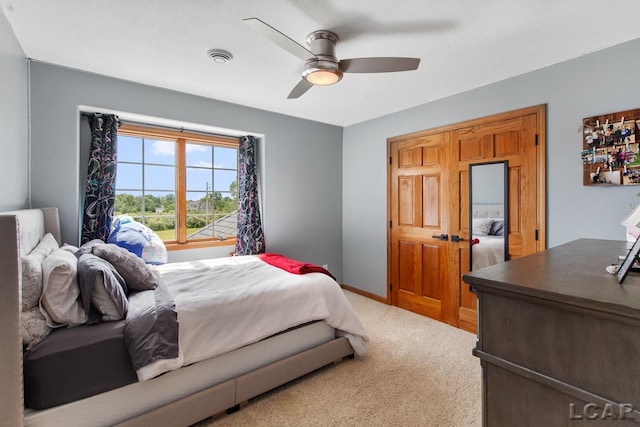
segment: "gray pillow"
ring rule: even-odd
[[[488,235],[495,236],[503,236],[504,234],[504,220],[502,220],[496,219],[492,224],[489,232]]]
[[[75,252],[76,257],[80,258],[81,256],[85,254],[89,254],[93,253],[93,248],[96,246],[105,244],[105,242],[99,239],[94,239],[79,247]]]
[[[157,278],[145,263],[143,259],[125,249],[113,244],[98,245],[93,246],[93,254],[107,261],[113,265],[117,271],[124,279],[129,291],[138,291],[155,289],[157,285]]]
[[[101,315],[103,321],[111,321],[124,319],[128,311],[128,301],[122,287],[115,280],[105,280],[105,276],[110,273],[100,272],[96,277],[93,291],[91,295],[91,302]]]
[[[124,280],[114,267],[107,261],[92,254],[83,254],[78,260],[78,281],[80,289],[82,303],[86,314],[89,316],[91,305],[100,313],[101,320],[106,321],[119,320],[125,318],[128,310],[128,301],[126,295],[126,285]]]

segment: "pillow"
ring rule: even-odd
[[[26,347],[27,350],[31,350],[34,346],[43,340],[47,336],[48,336],[52,329],[47,325],[45,317],[40,311],[38,307],[34,307],[34,308],[27,310],[22,313],[21,322],[22,325],[21,332],[23,343]]]
[[[65,243],[59,248],[65,250],[73,254],[75,254],[79,248],[73,245],[72,245]]]
[[[126,295],[121,286],[112,286],[114,282],[103,280],[106,273],[100,272],[96,277],[94,288],[91,297],[91,304],[100,312],[103,321],[110,321],[125,319],[128,309],[128,301]]]
[[[146,263],[158,265],[167,263],[168,259],[168,254],[164,243],[155,232],[145,225],[135,221],[129,216],[117,217],[114,223],[114,228],[109,235],[106,243],[112,243],[124,248],[142,258]]]
[[[59,249],[50,254],[42,263],[43,283],[43,291],[40,301],[40,309],[50,327],[75,326],[85,323],[87,319],[86,315],[79,302],[79,289],[77,281],[77,258],[67,250]]]
[[[494,220],[489,231],[488,235],[497,236],[504,236],[504,220],[500,219],[495,219],[497,220]]]
[[[83,255],[85,254],[89,254],[93,253],[93,248],[98,245],[103,245],[106,243],[105,242],[99,239],[94,239],[82,245],[81,245],[75,253],[76,257],[79,258]]]
[[[78,260],[78,280],[83,308],[89,317],[91,305],[100,313],[100,317],[104,321],[118,320],[122,319],[126,316],[128,309],[128,301],[126,295],[126,285],[124,279],[109,262],[92,254],[84,254]]]
[[[113,244],[110,243],[106,244],[93,246],[93,254],[107,261],[113,265],[117,271],[124,279],[129,291],[138,291],[155,289],[157,285],[157,278],[141,258],[125,249]]]
[[[31,253],[37,252],[41,252],[45,254],[45,256],[49,255],[52,251],[59,249],[59,245],[57,241],[51,233],[46,233],[36,247],[32,251]]]
[[[27,311],[37,306],[42,292],[42,268],[41,264],[45,257],[38,254],[29,254],[21,258],[22,278],[22,311]]]
[[[488,235],[491,228],[492,222],[493,224],[493,219],[487,218],[474,218],[472,221],[472,235],[477,236],[484,236]]]
[[[29,254],[21,257],[22,293],[22,311],[29,310],[37,306],[42,292],[42,268],[41,264],[48,255],[58,248],[58,244],[51,233],[47,233]]]

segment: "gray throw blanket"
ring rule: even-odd
[[[177,314],[172,295],[164,282],[158,274],[154,272],[158,282],[156,289],[136,292],[130,292],[126,295],[127,287],[123,278],[109,262],[90,253],[80,254],[78,265],[78,282],[80,289],[82,304],[92,323],[101,321],[99,314],[91,304],[91,297],[95,287],[96,274],[103,274],[105,289],[122,314],[126,314],[124,332],[124,340],[130,356],[135,371],[157,360],[164,359],[173,359],[178,357],[178,327]]]
[[[179,353],[177,312],[171,293],[162,279],[158,275],[158,285],[155,289],[129,293],[129,308],[125,324],[125,344],[130,354],[133,366],[136,371],[144,366],[161,359],[170,359],[177,358]]]

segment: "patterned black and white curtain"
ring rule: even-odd
[[[106,241],[110,232],[114,212],[117,159],[117,130],[120,124],[117,116],[113,115],[95,113],[87,115],[91,132],[91,146],[87,177],[85,187],[85,196],[81,235],[81,245],[93,239],[99,239]]]
[[[247,255],[261,253],[265,251],[265,241],[261,221],[259,207],[258,186],[255,157],[256,143],[256,139],[252,136],[240,137],[239,151],[238,192],[238,231],[235,250],[235,255]]]

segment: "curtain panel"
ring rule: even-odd
[[[91,132],[91,146],[87,177],[85,187],[85,199],[82,216],[81,245],[95,238],[106,241],[110,232],[114,212],[117,159],[117,130],[120,124],[117,116],[113,115],[95,113],[87,115]]]
[[[238,231],[235,250],[235,255],[247,255],[261,253],[265,251],[265,242],[259,208],[258,185],[255,156],[256,146],[256,139],[252,136],[240,137],[239,149],[238,194]]]

